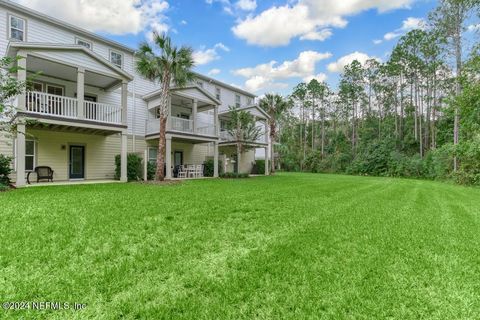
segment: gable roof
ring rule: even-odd
[[[270,119],[270,116],[261,108],[257,105],[247,105],[249,106],[244,106],[237,109],[240,110],[245,110],[254,109],[258,110],[261,114],[265,116],[266,119]],[[229,111],[231,110],[226,110],[222,112],[220,112],[220,115],[225,115],[231,112]]]
[[[7,48],[7,54],[12,55],[11,49],[24,49],[51,50],[74,51],[81,52],[86,55],[112,70],[115,73],[120,75],[124,78],[129,81],[133,80],[133,76],[126,72],[95,52],[84,47],[80,45],[66,44],[39,43],[25,42],[21,42],[11,41]]]
[[[235,86],[230,85],[210,77],[204,75],[197,72],[192,72],[196,75],[195,76],[207,82],[217,84],[215,85],[222,86],[229,89],[253,98],[256,98],[256,95],[242,89]]]
[[[196,85],[188,85],[190,86],[180,87],[171,87],[170,90],[172,92],[178,91],[182,91],[190,89],[198,90],[216,105],[221,105],[222,103],[214,96],[210,93],[204,89]],[[149,100],[157,96],[161,93],[161,89],[159,89],[147,94],[142,97],[145,100]]]

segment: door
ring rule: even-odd
[[[85,147],[83,146],[77,146],[71,145],[70,148],[69,174],[69,179],[84,179],[85,175]]]
[[[180,165],[183,165],[183,151],[175,151],[174,154],[174,166],[175,168]]]

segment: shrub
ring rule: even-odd
[[[142,174],[142,158],[134,153],[129,153],[127,156],[127,181],[136,181],[141,180]],[[115,179],[119,180],[121,175],[121,156],[116,154],[115,159]]]
[[[256,174],[263,175],[265,174],[265,160],[255,160],[255,164],[254,165],[256,169]]]
[[[204,176],[207,177],[213,177],[214,175],[214,163],[213,159],[208,159],[203,163],[204,167]],[[222,161],[219,160],[218,163],[218,169],[219,175],[223,173],[223,166]]]
[[[12,158],[4,155],[0,154],[0,187],[3,186],[8,187],[10,183],[10,180],[9,176],[12,171],[11,166],[11,164]]]
[[[219,176],[222,178],[229,179],[248,178],[250,176],[246,173],[242,173],[226,172],[227,173],[223,173]]]
[[[151,162],[147,162],[147,180],[154,180],[156,172],[156,164]]]

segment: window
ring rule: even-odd
[[[26,140],[25,143],[25,170],[28,171],[33,171],[35,167],[35,141],[33,140]]]
[[[38,82],[33,82],[31,88],[32,91],[39,92],[43,92],[43,84]]]
[[[92,49],[92,43],[88,41],[78,38],[77,37],[76,42],[77,44],[85,47],[89,49]]]
[[[47,85],[47,93],[50,94],[54,95],[63,96],[64,94],[64,88],[60,86],[51,85]]]
[[[110,60],[112,63],[120,68],[122,68],[123,62],[123,58],[122,54],[114,51],[110,51]]]
[[[158,149],[153,147],[149,147],[151,148],[148,148],[148,162],[154,164],[156,164],[157,156]]]
[[[252,100],[253,101],[251,97],[247,97],[247,104],[248,106],[252,104]]]
[[[160,107],[157,107],[155,110],[155,118],[158,119],[160,118]]]
[[[25,27],[26,23],[25,20],[15,16],[10,16],[9,20],[10,24],[9,34],[9,38],[13,40],[24,41],[25,39]]]
[[[235,97],[235,106],[238,108],[242,107],[241,106],[241,99],[240,95],[236,94]]]
[[[197,85],[202,88],[204,87],[203,82],[199,81],[197,81]]]
[[[216,98],[219,100],[221,100],[221,89],[217,87],[215,88]]]

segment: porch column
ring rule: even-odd
[[[144,152],[144,170],[143,175],[144,181],[147,181],[148,179],[148,147]]]
[[[121,173],[120,180],[123,182],[127,182],[127,134],[126,132],[122,132],[121,137]]]
[[[18,56],[22,57],[17,61],[17,68],[18,66],[17,75],[17,80],[20,81],[26,81],[27,74],[26,70],[27,66],[27,55],[26,51],[22,50],[18,51]],[[26,106],[26,99],[25,94],[19,94],[17,100],[17,108],[20,112],[21,111],[25,110]]]
[[[264,148],[265,150],[265,175],[269,175],[269,148],[268,146]]]
[[[127,104],[128,104],[127,98],[128,94],[128,82],[124,80],[123,82],[122,80],[121,95],[121,121],[122,125],[127,125],[127,116],[128,108]]]
[[[219,143],[220,142],[216,141],[214,143],[214,175],[213,175],[215,178],[219,176],[218,167],[219,157],[219,153],[218,146],[219,148]]]
[[[84,96],[85,92],[84,89],[85,69],[83,68],[78,68],[77,71],[77,116],[79,119],[83,119],[85,117],[84,112]]]
[[[193,118],[193,133],[196,133],[197,127],[197,115],[198,103],[197,99],[194,99],[193,102],[192,116]]]
[[[240,163],[241,161],[241,152],[237,153],[237,158],[236,162],[237,172],[235,173],[241,173]]]
[[[219,127],[218,110],[218,106],[215,106],[214,109],[214,116],[215,132],[215,136],[218,136],[219,134]]]
[[[19,187],[25,186],[26,183],[25,178],[25,124],[17,124],[17,131],[16,162],[16,186]]]
[[[166,161],[166,173],[165,175],[166,179],[170,179],[172,178],[171,161],[171,148],[172,138],[170,135],[166,135],[166,153],[165,157]]]

